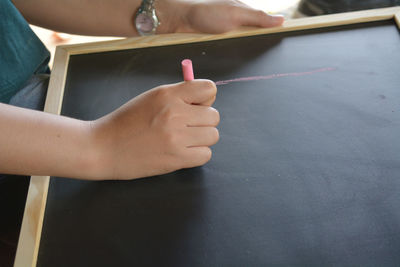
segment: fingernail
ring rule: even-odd
[[[272,15],[272,19],[273,23],[280,24],[282,24],[284,21],[284,16],[282,15]]]

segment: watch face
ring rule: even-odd
[[[151,33],[154,27],[153,19],[147,15],[143,13],[140,13],[136,18],[136,26],[137,30],[143,33]]]

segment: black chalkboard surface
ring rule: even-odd
[[[69,65],[62,110],[62,114],[86,120],[95,119],[115,109],[133,97],[157,85],[181,81],[180,59],[187,58],[193,59],[196,77],[217,80],[219,91],[215,106],[221,113],[220,141],[213,149],[213,159],[203,167],[178,171],[167,175],[130,181],[91,182],[60,178],[51,178],[37,265],[42,267],[53,266],[257,266],[280,265],[316,266],[333,265],[358,266],[400,266],[400,88],[400,37],[398,28],[390,21],[216,41],[71,56]]]

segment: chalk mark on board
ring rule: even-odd
[[[327,68],[322,68],[304,72],[283,73],[273,74],[268,75],[264,76],[255,76],[238,78],[227,80],[223,80],[215,82],[217,86],[218,85],[224,85],[235,82],[255,81],[262,80],[266,80],[293,76],[291,77],[311,75],[317,73],[332,71],[336,70],[336,68],[332,67],[325,67]]]

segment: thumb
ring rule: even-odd
[[[210,106],[214,101],[216,96],[217,90],[215,83],[209,80],[198,80],[200,79],[181,83],[179,89],[179,93],[184,102],[188,104],[197,104],[201,105]]]

